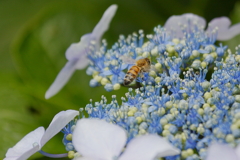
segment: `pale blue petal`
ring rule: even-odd
[[[62,111],[55,115],[52,121],[49,126],[46,130],[46,131],[41,140],[41,144],[42,146],[47,142],[54,136],[58,133],[72,120],[78,115],[79,115],[79,111],[73,110],[65,110],[67,111]]]
[[[74,59],[76,60],[68,61],[66,64],[59,73],[54,81],[47,91],[45,95],[45,98],[48,99],[58,93],[68,81],[76,69],[76,65],[78,61],[78,59]]]
[[[121,66],[121,70],[122,70],[126,69],[129,65],[130,64],[122,64]]]
[[[41,149],[40,146],[40,141],[44,134],[45,130],[43,127],[40,127],[29,133],[23,138],[13,147],[9,149],[8,150],[6,154],[6,160],[15,159],[24,160],[28,158],[35,153]],[[34,143],[39,144],[34,147],[33,146]]]
[[[75,58],[86,54],[86,50],[88,49],[90,41],[95,40],[98,49],[100,46],[100,41],[103,34],[108,30],[110,22],[115,14],[117,7],[117,5],[111,5],[104,13],[101,19],[98,24],[97,24],[93,30],[93,32],[85,35],[81,37],[80,42],[72,44],[67,50],[66,53],[66,57],[69,61],[70,60],[73,58]]]
[[[72,160],[97,160],[99,159],[94,159],[86,157],[77,157]]]
[[[83,157],[88,157],[93,159],[96,160],[100,159],[105,160],[112,160],[113,157],[118,156],[119,156],[126,142],[127,138],[127,136],[125,130],[118,126],[113,124],[111,124],[103,120],[95,119],[79,119],[73,132],[73,134],[72,141],[75,148]]]
[[[229,145],[225,144],[218,144],[214,143],[216,144],[212,144],[208,149],[207,157],[206,160],[239,160],[235,152],[234,148],[231,148]]]
[[[112,75],[112,71],[110,70],[105,70],[102,74],[105,76]]]
[[[206,22],[205,19],[197,15],[190,13],[186,13],[188,14],[178,15],[177,16],[175,15],[170,17],[167,21],[164,26],[165,27],[167,31],[169,31],[173,30],[175,33],[175,34],[178,38],[183,37],[183,33],[180,26],[179,27],[180,23],[182,25],[186,25],[190,27],[192,27],[191,25],[197,22],[199,25],[204,27],[206,26]]]
[[[101,19],[97,25],[95,27],[93,31],[91,37],[92,35],[92,39],[96,41],[97,48],[100,48],[100,40],[103,34],[108,30],[109,26],[110,23],[113,17],[114,16],[117,9],[117,5],[111,5],[104,13]]]
[[[240,145],[238,145],[235,150],[235,152],[237,156],[239,159],[240,160]]]
[[[157,135],[143,135],[145,136],[140,136],[135,138],[130,141],[125,150],[119,159],[120,160],[153,160],[156,158],[170,156],[180,154],[180,150],[175,147],[172,145],[165,139]]]
[[[17,160],[25,160],[29,158],[30,156],[39,151],[39,146],[37,146],[39,145],[35,146],[20,156]]]
[[[84,35],[83,35],[80,40],[80,42],[71,44],[69,48],[66,51],[65,55],[66,57],[69,61],[74,59],[79,58],[79,60],[82,56],[86,56],[87,55],[86,53],[89,46],[89,45],[91,38],[91,33],[89,33]],[[80,60],[82,61],[85,59]]]
[[[228,40],[239,34],[240,34],[240,23],[234,25],[230,27],[231,23],[232,22],[228,19],[230,18],[224,17],[220,17],[218,18],[214,18],[214,19],[210,21],[209,26],[207,30],[207,31],[211,31],[209,30],[216,28],[214,27],[218,27],[218,31],[217,31],[218,33],[217,40]]]

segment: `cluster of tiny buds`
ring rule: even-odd
[[[111,49],[107,49],[107,42],[103,40],[101,48],[98,52],[91,48],[88,55],[91,61],[90,65],[87,70],[87,74],[94,78],[89,82],[91,87],[102,86],[108,91],[117,90],[124,86],[129,87],[128,91],[119,104],[114,94],[110,103],[107,103],[106,97],[102,96],[100,102],[93,103],[91,99],[85,110],[90,118],[99,118],[118,125],[124,128],[128,133],[128,142],[133,138],[139,135],[150,133],[158,134],[166,138],[176,147],[183,151],[181,155],[164,158],[167,160],[184,159],[193,160],[204,159],[206,156],[207,147],[213,142],[227,143],[234,146],[240,143],[240,73],[239,67],[240,59],[240,45],[236,47],[236,52],[232,53],[227,47],[221,44],[215,45],[218,28],[214,28],[205,34],[203,27],[196,22],[192,22],[194,27],[190,28],[185,25],[180,25],[184,34],[182,38],[176,38],[173,33],[160,26],[154,27],[154,33],[146,35],[147,41],[144,43],[144,32],[142,30],[127,37],[121,35],[117,43],[114,44]],[[74,122],[65,128],[64,143],[72,158],[76,154],[69,138]],[[146,58],[150,60],[150,64],[141,66],[135,62]],[[140,70],[136,73],[130,69],[134,66]],[[128,78],[132,80],[130,84],[125,85],[125,80]],[[144,66],[151,69],[145,70]]]

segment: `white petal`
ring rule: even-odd
[[[111,124],[103,120],[95,119],[80,119],[77,123],[75,128],[73,132],[73,136],[72,141],[75,148],[83,157],[88,157],[97,160],[99,159],[110,160],[115,156],[119,156],[126,142],[127,137],[126,134],[125,130],[118,126],[113,124]]]
[[[206,160],[239,160],[236,155],[235,150],[226,144],[218,144],[214,143],[216,144],[212,144],[208,149],[207,157]]]
[[[43,127],[40,127],[29,133],[23,138],[12,148],[8,149],[7,153],[6,154],[6,159],[26,159],[32,155],[33,154],[40,150],[40,149],[39,145],[38,145],[34,147],[33,146],[34,143],[39,144],[41,139],[44,134],[45,130]]]
[[[240,34],[240,23],[236,24],[231,27],[230,28],[231,22],[229,19],[230,18],[224,17],[220,17],[218,18],[214,18],[209,24],[208,30],[209,32],[210,28],[215,29],[213,28],[218,27],[218,33],[217,40],[226,40],[230,39],[239,34]]]
[[[68,81],[74,72],[76,68],[76,65],[78,61],[78,59],[76,59],[74,60],[68,61],[64,67],[59,73],[54,81],[50,87],[47,91],[45,95],[45,98],[48,99],[53,96],[61,90],[62,88]]]
[[[100,43],[100,40],[103,34],[108,30],[109,26],[110,23],[113,17],[114,16],[117,9],[117,5],[111,5],[104,13],[101,19],[97,25],[95,27],[92,33],[92,37],[95,41],[96,39],[96,44],[99,46],[97,46],[99,49],[100,45],[99,47]]]
[[[183,33],[179,25],[179,24],[183,25],[187,25],[188,26],[190,21],[190,25],[196,23],[197,23],[201,26],[205,27],[206,26],[206,22],[205,19],[197,15],[189,13],[187,13],[187,14],[171,16],[167,21],[164,26],[167,30],[168,31],[169,31],[173,30],[176,34],[176,35],[178,38],[183,37]]]
[[[54,136],[59,132],[72,120],[79,114],[79,112],[75,110],[69,110],[65,111],[62,111],[55,115],[52,121],[49,126],[46,130],[46,131],[41,140],[41,146],[42,146]]]
[[[180,154],[180,150],[171,145],[167,140],[157,135],[143,135],[145,136],[140,136],[135,138],[130,141],[126,148],[126,149],[122,155],[119,159],[120,160],[152,160],[155,158],[156,158],[175,155]]]

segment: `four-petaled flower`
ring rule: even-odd
[[[80,42],[71,44],[71,46],[67,49],[66,53],[66,57],[68,61],[61,71],[60,72],[53,83],[47,91],[45,95],[46,100],[47,99],[53,96],[61,90],[61,89],[67,82],[76,69],[82,69],[86,67],[89,63],[89,61],[87,57],[87,53],[89,49],[90,44],[94,41],[97,51],[100,47],[100,41],[102,36],[108,28],[111,21],[117,9],[117,5],[111,5],[105,12],[102,17],[98,24],[94,28],[92,33],[86,34],[82,36]]]

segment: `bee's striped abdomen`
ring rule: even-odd
[[[136,66],[132,66],[128,71],[126,75],[125,76],[124,81],[124,85],[129,85],[137,76],[140,70],[140,67]]]

